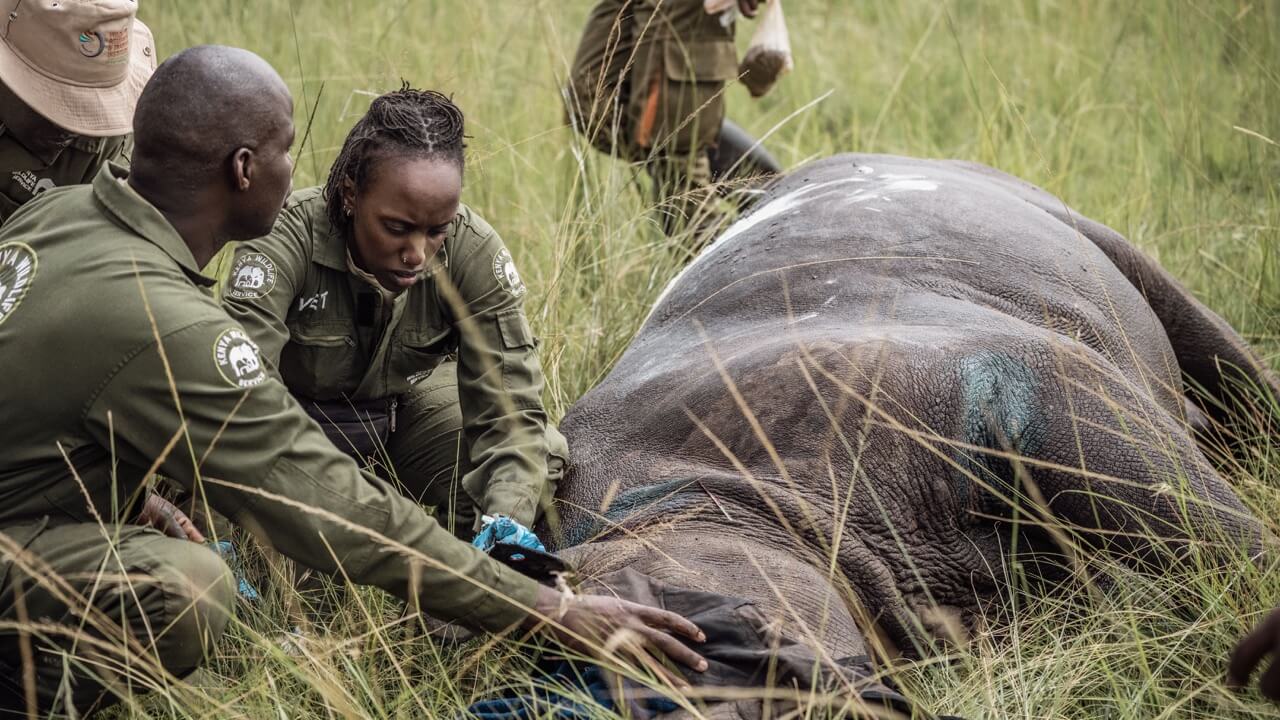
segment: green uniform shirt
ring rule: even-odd
[[[50,163],[32,154],[0,126],[0,224],[4,223],[18,208],[40,193],[53,188],[88,183],[108,161],[125,161],[131,146],[131,135],[104,138],[80,137],[56,155]]]
[[[353,581],[377,586],[405,598],[416,597],[430,614],[489,629],[507,627],[525,614],[500,596],[530,607],[537,585],[453,537],[417,505],[377,478],[361,473],[354,462],[331,444],[284,387],[267,373],[253,341],[214,301],[188,247],[160,213],[125,184],[126,171],[109,164],[89,185],[52,190],[0,229],[0,361],[8,380],[0,385],[0,407],[7,408],[0,429],[0,530],[21,542],[43,524],[93,521],[85,494],[107,522],[121,520],[117,505],[140,485],[157,459],[159,472],[190,487],[203,477],[202,490],[212,506],[299,562],[325,572],[336,571],[335,557]],[[400,551],[370,537],[374,532],[403,546]],[[405,554],[404,546],[430,560]]]
[[[484,513],[505,513],[531,525],[547,475],[546,417],[541,400],[543,378],[533,337],[521,303],[526,290],[500,237],[484,220],[464,205],[451,226],[440,253],[432,259],[425,276],[394,303],[349,269],[346,243],[328,221],[320,187],[297,192],[269,236],[238,245],[222,290],[223,306],[246,330],[293,393],[306,398],[368,400],[402,395],[452,353],[458,358],[458,392],[472,468],[462,484]]]

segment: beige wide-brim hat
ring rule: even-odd
[[[156,51],[151,31],[136,17],[137,3],[133,0],[0,0],[0,80],[31,108],[68,131],[85,136],[113,136],[131,133],[134,109],[140,93],[156,67]]]

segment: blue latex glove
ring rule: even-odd
[[[256,601],[260,599],[259,593],[244,577],[239,566],[236,552],[232,543],[226,539],[208,544],[230,566],[237,584],[237,593],[247,601]]]
[[[484,515],[482,527],[472,542],[473,546],[487,553],[497,544],[510,544],[545,552],[546,548],[540,540],[532,531],[513,519],[504,515],[498,515],[494,516]]]

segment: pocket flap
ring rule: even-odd
[[[399,340],[403,346],[419,351],[444,353],[452,348],[452,342],[453,331],[447,328],[443,330],[429,329],[402,332]]]
[[[512,308],[501,312],[498,316],[498,322],[504,348],[509,349],[532,347],[534,343],[534,336],[526,317],[520,308]]]
[[[299,345],[314,347],[330,347],[355,346],[355,341],[349,334],[338,331],[326,332],[319,332],[309,331],[304,333],[295,330],[290,332],[290,341]]]
[[[672,81],[693,82],[721,82],[735,80],[738,75],[738,63],[736,55],[736,49],[732,43],[718,40],[703,40],[684,42],[670,41],[665,44],[664,53],[664,65],[667,78]]]

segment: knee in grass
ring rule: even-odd
[[[223,633],[232,616],[236,594],[234,577],[227,564],[214,552],[190,544],[180,562],[172,562],[156,573],[165,595],[164,637],[157,642],[157,650],[163,665],[176,674],[183,674],[198,666]]]

